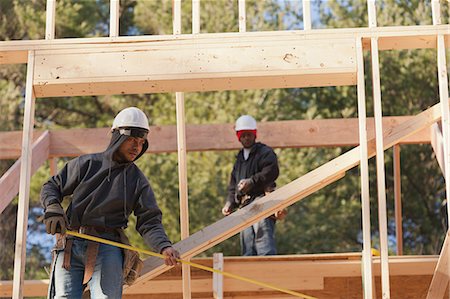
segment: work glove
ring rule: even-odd
[[[244,194],[248,194],[249,191],[253,188],[254,184],[253,180],[250,178],[246,178],[248,179],[244,179],[240,180],[237,186],[239,191]]]
[[[65,233],[68,221],[67,217],[61,205],[57,203],[53,203],[48,206],[45,210],[44,218],[43,222],[45,223],[46,227],[46,232],[49,234],[54,235],[55,233],[59,233],[63,234]]]
[[[228,201],[222,209],[222,213],[224,216],[228,216],[232,212],[231,205]]]

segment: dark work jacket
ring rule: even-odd
[[[113,154],[128,137],[114,132],[109,146],[105,152],[83,155],[68,162],[58,174],[52,177],[43,186],[41,192],[41,203],[44,208],[53,203],[61,203],[65,197],[71,202],[67,211],[69,221],[69,227],[75,229],[81,226],[91,226],[111,228],[126,228],[129,216],[133,211],[137,218],[136,228],[150,247],[159,252],[165,247],[172,246],[161,223],[162,213],[157,204],[151,187],[147,179],[137,166],[133,162],[127,163],[118,163],[112,160]],[[143,150],[136,159],[140,157],[149,146],[146,141]]]
[[[275,181],[279,174],[279,170],[277,157],[272,148],[264,144],[258,142],[253,145],[247,160],[244,160],[243,149],[240,150],[237,156],[231,175],[228,190],[227,204],[232,209],[239,207],[239,203],[235,201],[237,189],[237,185],[241,179],[251,178],[253,182],[253,186],[247,194],[251,198],[245,203],[247,204],[251,202],[257,197],[264,196],[266,187],[275,186]]]

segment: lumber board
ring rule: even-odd
[[[82,50],[75,49],[67,50],[36,50],[36,63],[34,84],[37,97],[52,97],[109,94],[127,94],[235,90],[265,88],[277,88],[350,85],[355,84],[355,53],[354,40],[337,38],[326,40],[281,40],[277,42],[258,42],[236,41],[232,44],[222,44],[200,47],[195,44],[176,47],[172,46],[149,46],[145,48],[116,50],[109,48],[97,48]]]
[[[46,24],[45,35],[45,39],[49,40],[50,39],[54,39],[55,37],[55,18],[56,4],[56,0],[47,0],[46,5]]]
[[[400,161],[401,163],[400,154],[400,145],[393,145],[393,155],[394,189],[394,203],[395,219],[396,241],[396,245],[397,255],[403,255],[403,238],[402,215],[402,208],[401,185],[401,172]]]
[[[31,173],[32,159],[32,142],[34,126],[35,102],[35,97],[32,83],[33,79],[35,64],[35,53],[31,50],[28,55],[25,95],[25,103],[23,127],[22,148],[20,174],[19,195],[16,230],[15,251],[14,265],[13,296],[14,299],[19,299],[23,298],[23,286],[25,275],[26,253],[26,246],[28,222]]]
[[[445,177],[444,151],[444,148],[442,132],[440,126],[440,124],[436,123],[430,127],[431,144],[436,158],[436,159],[441,170]]]
[[[372,276],[372,272],[371,237],[370,210],[369,174],[368,168],[367,129],[366,98],[365,93],[364,57],[362,46],[362,42],[360,38],[356,39],[357,49],[357,65],[358,69],[357,78],[357,101],[358,115],[359,137],[359,149],[360,177],[362,228],[363,243],[362,254],[362,263],[363,273],[362,277],[364,288],[364,298],[368,298],[373,297],[374,291]]]
[[[255,40],[272,40],[277,37],[284,38],[288,37],[297,40],[320,39],[325,40],[338,37],[349,38],[362,37],[364,50],[370,50],[370,37],[378,37],[379,45],[379,50],[436,48],[436,34],[444,34],[446,48],[450,48],[450,24],[440,25],[396,26],[387,26],[375,28],[347,28],[277,31],[234,33],[235,32],[222,33],[183,34],[177,36],[167,35],[106,37],[86,38],[69,38],[50,40],[17,40],[0,42],[0,64],[14,64],[27,62],[27,51],[32,50],[63,49],[85,49],[90,47],[131,48],[137,46],[147,47],[156,44],[172,44],[178,46],[191,43],[198,44],[200,48],[205,44],[233,43],[237,40],[246,39],[250,41]]]
[[[118,37],[119,35],[119,27],[120,9],[120,5],[119,0],[110,0],[110,24],[109,33],[110,37]]]
[[[449,241],[449,232],[447,232],[441,251],[439,258],[434,271],[432,280],[429,287],[426,299],[432,299],[443,298],[444,295],[449,282],[449,257],[448,253]]]
[[[380,76],[379,54],[378,41],[377,37],[371,37],[371,49],[372,85],[374,105],[374,110],[376,129],[376,166],[377,188],[378,211],[380,246],[382,273],[381,277],[382,287],[382,299],[390,299],[389,265],[388,260],[389,256],[388,249],[387,211],[386,198],[385,166],[383,140],[382,115],[382,104]],[[368,6],[369,24],[369,28],[377,28],[377,19],[375,0],[370,0],[366,2]]]
[[[357,276],[360,284],[361,269],[360,265],[361,253],[351,254],[317,254],[301,255],[254,257],[224,257],[224,264],[227,271],[254,278],[258,277],[262,280],[278,284],[281,280],[287,281],[287,285],[292,285],[300,280],[302,285],[294,286],[293,289],[314,290],[327,290],[327,279],[346,279]],[[397,277],[406,278],[407,282],[416,277],[428,276],[430,280],[440,256],[432,256],[412,256],[392,257],[389,261],[394,282]],[[124,296],[134,295],[149,296],[159,295],[161,299],[176,295],[181,296],[181,269],[177,267],[172,269],[148,283],[144,289],[125,290]],[[192,277],[193,292],[198,299],[199,293],[211,293],[210,298],[212,297],[212,274],[203,270],[194,271]],[[46,296],[48,287],[48,280],[26,280],[25,285],[24,296],[28,297],[35,296]],[[246,289],[230,279],[225,278],[224,285],[226,294],[234,293],[238,296],[250,295],[255,291],[252,286],[246,285]],[[0,281],[0,297],[11,297],[12,281]],[[212,258],[196,258],[192,261],[212,268],[213,264]],[[267,290],[259,290],[260,296],[271,296],[268,298],[276,298],[273,296],[284,296],[277,292],[272,294]],[[374,260],[374,272],[379,277],[379,258]],[[393,293],[397,287],[401,290],[402,286],[397,286],[393,283]],[[278,278],[278,272],[286,272],[282,276]],[[429,280],[421,287],[426,288],[429,284]],[[260,273],[272,273],[262,277]],[[247,298],[262,298],[255,295]],[[278,269],[276,273],[272,274],[273,269]]]
[[[359,144],[357,119],[327,119],[262,122],[258,124],[258,139],[274,148],[332,147],[355,146]],[[88,153],[101,152],[107,147],[110,137],[108,128],[100,128],[84,129],[66,129],[50,131],[51,140],[50,149],[50,157],[73,157]],[[232,124],[213,124],[191,125],[186,125],[187,151],[207,151],[236,150],[241,148],[241,144],[237,141]],[[176,126],[151,126],[149,136],[150,145],[147,153],[177,152]],[[0,132],[0,159],[17,159],[21,153],[21,131],[13,131],[9,132]],[[400,141],[399,144],[415,144],[430,143],[430,130],[426,128]],[[392,130],[393,127],[410,119],[412,116],[383,117],[383,128],[387,131]],[[374,118],[367,118],[367,131],[369,140],[374,136]],[[42,132],[37,130],[34,135],[39,136]]]
[[[7,206],[19,192],[20,173],[21,165],[21,159],[18,159],[7,171],[0,179],[0,188],[1,192],[0,201],[0,215]],[[39,168],[39,167],[45,163],[47,159],[49,154],[50,136],[48,131],[46,131],[33,143],[32,148],[31,175],[33,175]]]

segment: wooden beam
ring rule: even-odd
[[[188,238],[177,243],[175,247],[179,249],[182,258],[188,258],[194,256],[219,243],[256,222],[272,214],[276,211],[293,204],[307,196],[342,177],[347,171],[360,163],[360,149],[357,147],[349,151],[312,171],[262,198],[203,229],[195,233]],[[432,124],[440,119],[440,103],[417,115],[412,119],[399,125],[384,135],[384,143],[385,149],[392,146],[408,136]],[[145,260],[142,275],[131,288],[137,288],[150,279],[168,270],[168,267],[163,265],[160,259],[151,257]],[[368,143],[368,158],[375,156],[375,140],[371,139]]]
[[[396,234],[396,241],[397,255],[403,255],[403,241],[402,218],[402,213],[401,190],[401,179],[400,156],[400,145],[393,145],[394,181],[394,196],[395,212]]]
[[[311,10],[310,3],[311,5],[311,0],[304,0],[302,1],[303,9],[303,22],[304,30],[311,30],[312,26],[311,17]]]
[[[444,36],[439,34],[437,41],[437,56],[438,72],[439,92],[440,100],[442,111],[442,122],[443,141],[444,163],[444,173],[445,177],[446,193],[446,197],[450,199],[450,112],[448,107],[449,105],[449,90],[447,69],[446,56],[446,52],[444,44]],[[447,223],[450,228],[450,205],[447,205]]]
[[[440,4],[439,0],[431,0],[432,14],[432,21],[433,25],[441,25],[442,23],[440,8]]]
[[[192,34],[199,34],[200,32],[200,0],[192,0]]]
[[[25,273],[26,253],[26,245],[28,221],[30,182],[31,178],[32,156],[32,143],[34,122],[35,106],[35,98],[32,84],[35,64],[35,53],[30,50],[28,57],[25,96],[24,122],[23,127],[21,163],[19,193],[19,199],[17,216],[16,239],[15,249],[14,270],[13,295],[13,299],[19,299],[23,298],[23,286]]]
[[[426,299],[434,299],[443,298],[447,287],[449,283],[449,258],[448,254],[449,248],[449,232],[447,232],[441,251],[438,262],[435,268],[434,273],[427,295]]]
[[[188,196],[187,167],[186,140],[186,131],[184,101],[184,93],[178,92],[176,94],[176,104],[177,126],[178,162],[179,189],[180,217],[181,239],[185,239],[189,237],[189,219]],[[191,299],[191,270],[189,265],[183,263],[182,267],[183,271],[183,299]]]
[[[277,284],[284,284],[295,289],[326,290],[325,280],[329,278],[361,277],[361,255],[356,253],[343,254],[318,254],[258,257],[223,257],[223,263],[230,272],[267,281]],[[431,277],[438,262],[439,256],[412,256],[392,257],[389,262],[392,276],[400,278],[407,282],[414,277],[420,277],[425,275]],[[166,298],[172,294],[181,295],[181,272],[179,268],[174,268],[149,282],[141,289],[124,289],[124,295],[138,294],[150,296],[157,294],[162,298]],[[193,273],[192,282],[194,293],[208,293],[212,297],[213,278],[210,273],[200,270]],[[48,289],[48,280],[26,280],[24,284],[24,297],[46,296]],[[228,293],[232,292],[242,295],[251,293],[255,288],[249,285],[244,286],[229,278],[225,278],[224,291]],[[12,281],[0,281],[0,297],[11,297],[12,291]],[[196,258],[192,261],[212,268],[214,263],[212,258]],[[380,276],[380,259],[374,258],[374,274]],[[271,294],[259,288],[259,295]],[[408,286],[404,284],[398,286],[400,291]],[[248,298],[262,298],[258,296],[249,296]],[[327,298],[326,295],[318,298]]]
[[[267,122],[260,123],[258,133],[260,139],[274,148],[330,147],[355,146],[359,144],[358,135],[358,119],[318,119],[316,120],[302,120]],[[88,153],[100,152],[104,150],[109,142],[109,128],[84,129],[68,129],[51,131],[50,157],[73,157]],[[236,139],[232,124],[211,124],[207,125],[186,125],[187,151],[205,151],[236,150],[241,148],[241,144]],[[151,126],[149,135],[150,145],[147,153],[177,152],[176,136],[176,126]],[[22,131],[13,131],[11,132],[0,132],[0,159],[16,159],[20,157]],[[430,130],[426,128],[402,140],[399,144],[415,144],[430,143]],[[412,118],[412,116],[401,116],[397,117],[383,117],[383,126],[386,131],[392,130],[395,126]],[[374,135],[374,118],[367,118],[367,133],[370,140]],[[35,135],[39,136],[42,132],[36,130]]]
[[[246,0],[238,0],[238,7],[239,23],[238,21],[239,32],[246,32]]]
[[[216,299],[224,299],[223,288],[223,275],[215,272],[213,274],[213,298]],[[220,271],[224,271],[224,258],[222,253],[214,253],[213,256],[213,268]]]
[[[120,35],[119,32],[120,5],[119,0],[110,0],[110,21],[109,36],[112,37],[117,37]]]
[[[50,41],[40,40],[0,41],[0,64],[27,63],[27,52],[33,50],[54,50],[73,49],[86,50],[99,47],[125,50],[129,48],[135,49],[152,47],[156,45],[172,45],[176,47],[188,44],[196,44],[202,47],[210,46],[219,43],[225,43],[232,44],[245,38],[249,43],[265,41],[274,42],[288,38],[299,41],[315,39],[328,40],[338,37],[352,39],[360,36],[363,40],[363,49],[370,50],[370,37],[378,37],[379,50],[393,50],[429,48],[436,48],[437,33],[444,35],[446,48],[450,48],[450,24],[440,25],[398,26],[371,28],[348,28],[303,30],[275,31],[271,32],[221,33],[209,33],[177,36],[167,35],[125,36],[113,38],[108,37],[88,38],[70,38],[58,39]]]
[[[362,219],[363,249],[362,253],[363,257],[362,263],[363,275],[362,274],[364,298],[371,298],[374,294],[372,274],[371,234],[370,233],[371,229],[370,218],[370,199],[369,188],[368,165],[367,130],[366,132],[366,106],[364,72],[364,60],[361,39],[357,39],[357,51],[358,77],[357,87],[359,131],[359,153],[360,171],[361,193]]]
[[[444,158],[443,139],[442,132],[440,127],[440,123],[434,123],[430,128],[431,143],[436,159],[441,170],[445,177],[445,165]]]
[[[100,48],[81,50],[47,50],[37,51],[34,83],[37,97],[47,97],[108,94],[130,94],[164,92],[182,92],[251,89],[351,85],[355,83],[355,49],[353,40],[337,38],[326,40],[305,40],[301,42],[289,40],[273,42],[249,43],[243,39],[232,44],[218,44],[202,48],[198,44],[181,45],[177,48],[172,45],[143,48],[139,45],[139,50],[130,47],[119,51],[109,48]]]
[[[55,16],[56,4],[56,0],[47,0],[46,5],[46,22],[45,39],[48,40],[53,40],[55,37]]]
[[[186,239],[189,235],[189,220],[188,197],[187,174],[186,138],[186,127],[184,101],[184,93],[180,92],[176,92],[176,108],[177,130],[178,167],[179,187],[180,217],[181,239]],[[191,299],[191,273],[190,266],[186,264],[182,264],[182,281],[183,299]],[[173,9],[172,11],[173,15],[173,35],[181,34],[181,0],[172,0]]]
[[[389,255],[388,246],[387,215],[385,177],[383,136],[382,117],[382,106],[380,77],[379,56],[378,41],[376,37],[371,37],[371,51],[372,83],[374,106],[376,141],[376,163],[378,210],[379,228],[380,243],[381,263],[382,273],[381,277],[382,291],[381,297],[384,299],[390,299],[389,267],[388,256]],[[375,0],[367,0],[368,12],[369,28],[377,28],[377,19]]]
[[[0,189],[2,193],[2,196],[0,200],[0,215],[3,211],[19,192],[20,175],[21,165],[21,159],[16,161],[0,179]],[[47,130],[33,143],[32,148],[31,175],[32,175],[38,170],[40,166],[44,164],[47,159],[49,154],[50,136]]]
[[[58,171],[57,162],[57,158],[53,158],[49,159],[50,176],[52,176],[56,175]]]

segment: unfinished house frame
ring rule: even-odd
[[[244,258],[218,256],[194,260],[199,263],[273,284],[319,298],[444,298],[448,284],[448,237],[444,243],[440,256],[402,256],[400,170],[400,144],[432,143],[445,177],[447,198],[450,194],[449,125],[448,81],[446,51],[450,46],[450,24],[441,24],[439,0],[431,0],[433,25],[417,26],[377,27],[375,0],[367,0],[369,25],[365,28],[311,29],[310,0],[303,0],[304,31],[246,32],[245,0],[239,0],[239,33],[200,33],[200,0],[192,0],[192,34],[181,34],[181,0],[173,0],[173,35],[119,37],[119,0],[111,0],[110,37],[94,38],[54,39],[55,17],[55,0],[47,0],[46,40],[8,41],[0,42],[0,64],[27,63],[27,70],[23,132],[0,132],[0,159],[17,159],[16,163],[0,178],[0,213],[19,194],[14,280],[0,282],[0,296],[45,296],[49,281],[24,281],[30,177],[49,158],[52,172],[56,169],[54,159],[101,151],[107,143],[106,128],[47,131],[33,131],[35,98],[46,97],[174,92],[176,96],[177,126],[160,126],[150,130],[150,140],[157,139],[159,143],[151,143],[148,152],[178,152],[179,170],[181,241],[174,245],[180,251],[182,259],[188,260],[275,212],[296,202],[343,177],[348,170],[359,165],[361,173],[363,253],[305,255]],[[189,231],[186,151],[224,150],[237,149],[240,144],[220,133],[232,130],[232,124],[214,125],[185,125],[184,92],[274,88],[357,85],[358,119],[302,120],[260,123],[260,137],[272,147],[341,146],[356,147],[248,206],[192,234]],[[415,116],[382,117],[378,51],[436,48],[440,102]],[[157,257],[146,258],[142,275],[134,285],[124,289],[124,298],[289,298],[293,296],[239,281],[208,273],[184,265],[179,269],[167,267]],[[394,146],[396,223],[397,229],[397,256],[388,256],[384,150]],[[380,257],[372,257],[371,250],[368,159],[376,155],[380,243]],[[375,118],[367,119],[363,51],[370,51]]]

